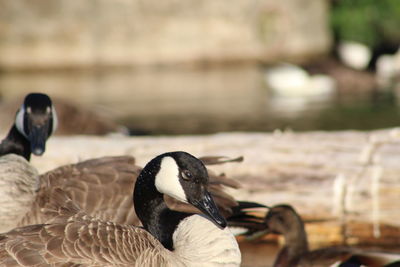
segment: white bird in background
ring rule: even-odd
[[[342,62],[349,67],[358,70],[363,70],[367,68],[372,56],[372,51],[368,46],[361,43],[350,41],[346,41],[340,43],[338,47],[338,54]]]

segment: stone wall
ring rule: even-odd
[[[304,60],[328,51],[331,43],[327,22],[327,0],[234,0],[230,1],[220,0],[188,0],[184,1],[170,0],[159,1],[153,0],[118,0],[114,1],[98,0],[75,1],[65,0],[0,0],[0,69],[29,68],[69,68],[95,66],[147,65],[176,63],[248,61],[258,60],[267,61],[278,59]]]

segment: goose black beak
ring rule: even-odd
[[[31,148],[32,153],[39,156],[43,154],[45,150],[46,141],[48,137],[48,129],[47,124],[39,126],[34,125],[32,126],[29,132],[28,138],[30,142]]]
[[[199,209],[201,211],[214,222],[222,228],[224,228],[228,225],[225,219],[220,213],[216,205],[209,192],[205,191],[203,197],[200,201],[194,201],[193,205]]]

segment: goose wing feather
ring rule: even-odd
[[[88,160],[75,164],[71,164],[59,167],[40,176],[41,186],[28,212],[17,225],[20,226],[43,223],[51,218],[40,211],[48,201],[49,194],[47,189],[53,187],[58,187],[63,188],[74,202],[88,214],[96,218],[121,224],[141,225],[132,206],[132,189],[141,170],[139,166],[135,165],[135,161],[133,157],[129,156],[111,156]],[[231,207],[238,205],[232,196],[224,192],[224,186],[236,188],[240,186],[238,182],[222,174],[218,175],[209,170],[210,176],[210,184],[209,189],[221,211],[229,216]],[[180,211],[198,213],[199,211],[192,206],[178,201],[174,199],[169,199],[170,208]],[[224,158],[224,161],[208,160],[214,164],[220,164],[224,163],[228,160]]]
[[[141,168],[134,164],[134,158],[129,156],[119,156],[117,157],[102,157],[60,167],[41,175],[41,187],[31,208],[18,225],[20,226],[45,222],[49,217],[41,212],[41,208],[48,202],[48,188],[53,187],[59,187],[63,188],[74,202],[87,213],[100,219],[113,221],[122,224],[129,223],[138,225],[139,221],[132,207],[132,189]]]
[[[113,222],[103,221],[85,214],[72,202],[64,191],[59,188],[52,188],[50,200],[43,209],[46,214],[50,213],[52,218],[47,223],[17,228],[7,233],[0,235],[0,266],[56,266],[78,264],[86,266],[140,266],[167,266],[169,252],[150,234],[142,228],[126,225],[120,225]]]

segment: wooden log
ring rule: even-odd
[[[239,180],[244,187],[232,193],[239,199],[259,202],[269,205],[280,203],[288,203],[294,206],[307,221],[315,221],[307,224],[307,229],[312,246],[347,243],[360,245],[365,244],[396,245],[400,244],[400,134],[398,128],[368,132],[353,131],[296,133],[290,132],[258,133],[227,133],[205,136],[135,137],[121,137],[117,136],[97,137],[74,136],[70,137],[56,137],[49,140],[45,156],[32,158],[33,163],[42,172],[60,165],[99,156],[127,154],[136,156],[138,164],[143,165],[154,156],[166,151],[185,150],[197,156],[211,155],[244,156],[244,162],[212,167],[217,171],[222,172]]]

